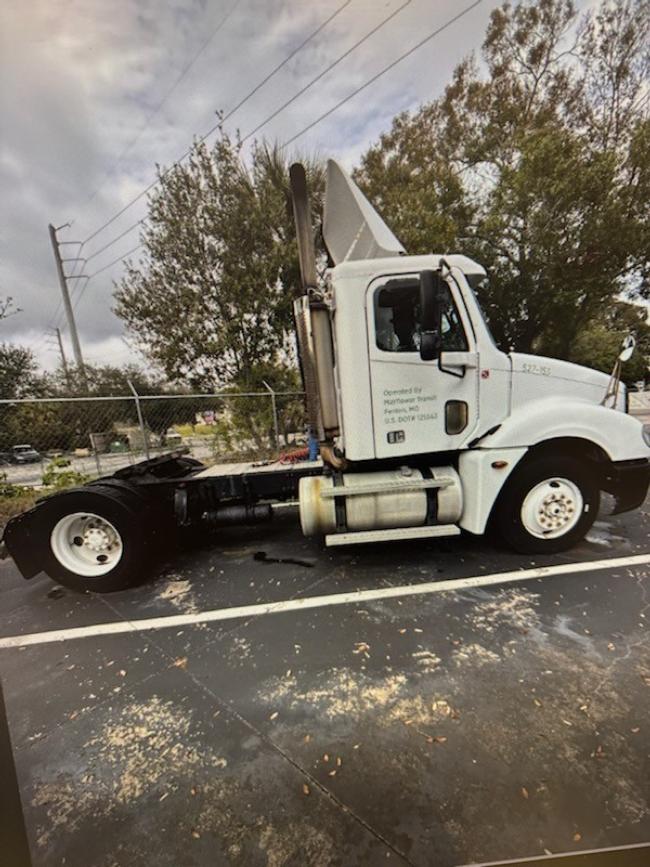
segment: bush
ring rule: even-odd
[[[0,529],[3,528],[9,519],[29,509],[41,495],[40,492],[28,487],[9,483],[5,474],[3,472],[0,476]]]
[[[44,486],[53,490],[57,491],[83,484],[89,480],[90,476],[71,469],[67,469],[70,465],[70,461],[62,457],[55,457],[48,463],[42,477],[42,482]]]

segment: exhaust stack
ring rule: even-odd
[[[329,309],[319,289],[311,220],[311,213],[304,166],[295,162],[290,168],[290,179],[301,276],[301,289],[294,300],[294,309],[300,358],[310,424],[329,457],[334,437],[339,433],[338,413],[334,375],[334,361],[332,333]]]

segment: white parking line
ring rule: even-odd
[[[601,570],[650,565],[650,554],[565,564],[482,575],[464,578],[377,589],[346,592],[322,596],[304,597],[274,602],[209,610],[190,614],[172,615],[131,621],[127,620],[0,638],[0,649],[13,648],[99,636],[172,628],[202,623],[254,617],[269,614],[306,610],[331,606],[438,593],[452,592],[457,590],[518,582],[567,574],[577,574]]]

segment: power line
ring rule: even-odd
[[[406,8],[413,0],[406,0],[401,5],[387,16],[353,45],[337,58],[302,88],[241,139],[242,144],[250,138],[263,127],[277,116],[295,101],[339,64]]]
[[[225,115],[206,133],[197,140],[201,143],[212,134],[220,126],[231,117],[291,60],[350,4],[353,0],[345,0],[345,2],[340,6],[312,32],[251,90]],[[86,239],[86,242],[92,239],[132,205],[159,183],[159,177],[114,217]],[[138,221],[103,247],[89,258],[93,258],[119,240],[143,222]],[[176,165],[188,156],[192,149],[190,149],[175,161]],[[160,177],[164,177],[168,170]]]
[[[120,153],[99,184],[88,198],[85,203],[92,201],[105,184],[115,169],[136,144],[153,119],[159,112],[172,94],[184,79],[217,34],[227,22],[241,2],[241,0],[236,0],[221,18],[216,26],[192,57],[184,66],[179,74],[160,100],[147,115],[143,124],[135,136]]]
[[[438,35],[478,6],[483,0],[476,0],[472,4],[450,19],[397,58],[361,85],[293,136],[285,141],[281,147],[284,148],[299,138],[375,82],[381,77]]]
[[[213,134],[223,123],[223,118],[220,119],[206,132],[199,136],[191,146],[154,180],[110,218],[86,238],[84,243],[88,242],[98,235],[114,222],[131,207],[139,201],[149,192],[160,183],[162,179],[191,154],[195,145],[203,142]],[[365,41],[413,0],[405,0],[407,1],[374,28],[318,76],[307,86],[309,87],[358,47],[361,43]],[[292,52],[290,56],[295,56],[297,49]],[[237,107],[229,113],[231,117]],[[309,37],[304,41],[305,45],[311,37]],[[299,95],[305,92],[306,86]],[[337,12],[342,11],[343,6]],[[248,95],[242,102],[246,101]],[[265,123],[272,118],[268,118]]]
[[[433,31],[309,124],[282,144],[282,148],[286,147],[332,114],[426,44],[481,4],[484,0],[477,0]],[[290,104],[364,42],[405,8],[413,0],[408,0],[370,31],[294,96],[246,136],[243,142]],[[157,178],[93,234],[87,238],[84,244],[109,225],[157,184],[177,165],[191,153],[191,147]],[[140,243],[127,253],[117,258],[90,275],[91,279],[119,262],[123,261],[143,246]],[[87,259],[91,259],[146,221],[142,218]],[[222,123],[221,120],[196,141],[200,143],[210,136]],[[74,306],[79,303],[80,299],[88,284],[86,282]],[[236,106],[230,113],[234,113]]]
[[[146,221],[146,218],[142,218],[137,221],[119,235],[114,238],[98,250],[94,252],[89,256],[87,257],[86,262],[90,261],[103,252],[126,235],[139,226],[143,225]]]
[[[140,242],[139,244],[126,253],[118,257],[108,264],[99,269],[89,276],[90,280],[111,267],[121,261],[123,261],[143,246]]]
[[[266,76],[250,91],[222,118],[222,122],[226,121],[236,112],[266,84],[310,42],[326,28],[353,0],[345,0],[345,2],[339,7],[324,21],[313,31],[287,56]]]
[[[118,263],[123,262],[131,255],[144,245],[140,243],[126,253],[121,255],[88,276],[86,282],[81,289],[74,305],[75,312],[91,280],[95,277]]]

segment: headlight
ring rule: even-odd
[[[642,428],[642,433],[643,439],[646,445],[650,448],[650,424],[644,424]]]

